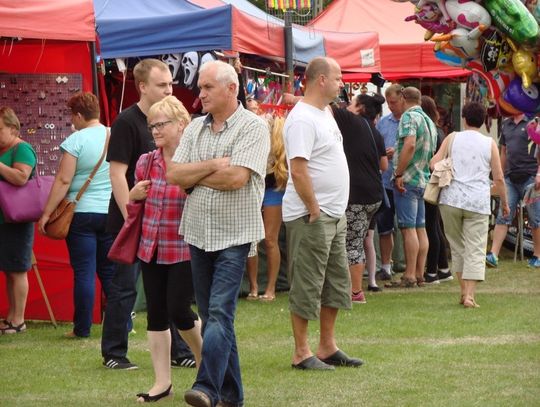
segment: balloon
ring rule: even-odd
[[[482,33],[487,27],[481,25],[470,31],[463,28],[458,28],[453,30],[448,34],[435,36],[430,40],[442,43],[439,49],[446,50],[445,53],[449,53],[464,59],[474,59],[480,54],[480,37]]]
[[[527,124],[527,133],[528,135],[530,140],[537,144],[540,144],[540,121],[538,117],[536,117]]]
[[[514,108],[511,104],[504,100],[503,96],[501,95],[497,100],[500,113],[504,116],[513,116],[518,115],[524,113]]]
[[[467,2],[463,2],[463,0],[446,0],[445,4],[447,12],[451,19],[463,28],[469,29],[473,29],[481,25],[488,27],[491,25],[491,16],[485,8],[478,4],[472,1]]]
[[[496,70],[485,72],[482,65],[478,60],[467,62],[467,67],[473,71],[479,74],[486,82],[488,86],[489,93],[489,97],[494,100],[498,99],[506,88],[512,79],[514,75],[512,73]]]
[[[505,68],[510,63],[512,50],[506,39],[500,31],[494,28],[489,28],[484,34],[484,42],[482,45],[480,53],[480,59],[485,71],[489,71],[500,68]]]
[[[525,113],[532,113],[538,110],[540,103],[540,92],[536,84],[533,84],[527,88],[523,85],[520,77],[515,77],[510,83],[504,92],[503,95],[504,100],[509,103],[518,110]]]
[[[536,43],[539,33],[539,26],[532,14],[527,9],[519,0],[484,0],[484,6],[492,16],[493,24],[519,44],[526,44],[533,45]]]
[[[428,40],[432,37],[433,33],[448,33],[457,26],[452,22],[449,23],[445,21],[440,10],[435,3],[428,3],[417,9],[416,10],[415,14],[405,18],[405,21],[414,21],[428,31],[423,39]]]
[[[532,81],[536,79],[538,75],[537,68],[536,56],[530,51],[528,51],[523,48],[518,48],[513,41],[509,40],[509,46],[513,49],[514,53],[512,56],[512,63],[516,74],[521,76],[523,84],[523,86],[527,88],[531,86]]]
[[[463,67],[465,63],[465,60],[454,55],[448,54],[447,54],[442,50],[438,50],[436,51],[435,52],[435,57],[441,62],[447,65],[457,67]]]

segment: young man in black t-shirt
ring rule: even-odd
[[[136,164],[141,155],[155,149],[153,138],[148,130],[146,113],[153,104],[172,94],[172,76],[166,64],[156,59],[144,59],[135,66],[134,71],[135,85],[140,96],[139,101],[119,114],[112,126],[107,158],[110,164],[110,175],[113,193],[110,199],[107,231],[117,236],[127,216],[126,205],[129,200],[129,190],[133,187]],[[126,358],[128,346],[128,326],[136,298],[136,281],[138,274],[138,263],[131,265],[117,264],[115,276],[112,282],[104,317],[101,347],[104,367],[115,369],[132,370],[138,367]],[[179,338],[178,334],[171,330],[173,337]]]

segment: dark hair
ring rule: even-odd
[[[100,114],[100,110],[99,103],[97,97],[93,94],[89,92],[79,92],[75,94],[68,100],[67,105],[70,110],[74,114],[80,113],[86,121],[94,119],[98,119]]]
[[[484,105],[478,102],[468,102],[462,109],[462,117],[464,118],[467,125],[472,127],[479,128],[482,126],[485,120],[487,113],[486,109]]]
[[[385,102],[385,98],[379,94],[375,94],[372,96],[365,94],[361,94],[356,97],[356,104],[364,106],[361,113],[364,117],[373,122],[377,116],[377,115],[382,114],[382,106]]]
[[[422,109],[432,121],[433,121],[436,125],[440,117],[435,101],[430,97],[426,95],[422,95],[421,98],[421,105]]]

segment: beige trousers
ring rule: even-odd
[[[489,215],[480,214],[446,205],[439,205],[440,211],[443,221],[445,234],[450,244],[452,259],[452,263],[451,268],[453,272],[462,272],[462,278],[466,280],[472,280],[483,281],[485,278],[485,257],[488,235]]]

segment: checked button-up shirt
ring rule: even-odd
[[[216,251],[244,244],[258,241],[264,239],[264,228],[261,213],[261,207],[264,190],[264,181],[270,145],[269,125],[256,115],[240,106],[226,121],[222,130],[214,134],[211,127],[212,118],[210,114],[192,121],[185,130],[179,146],[171,161],[179,163],[199,162],[222,157],[231,157],[231,166],[241,166],[251,170],[250,180],[238,190],[224,191],[211,188],[197,184],[187,199],[179,231],[183,235],[186,242],[208,252]]]

